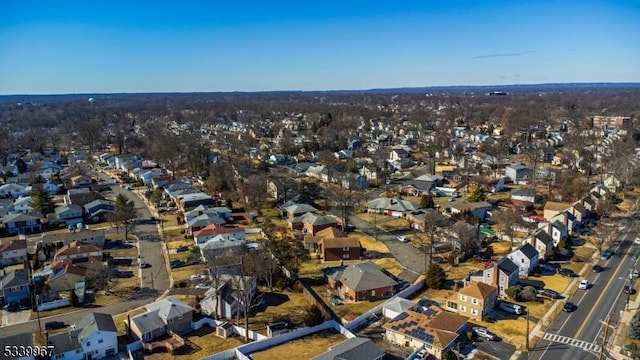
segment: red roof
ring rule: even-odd
[[[538,222],[542,222],[546,221],[544,217],[545,216],[536,215],[532,215],[528,217],[533,220]]]
[[[194,232],[193,237],[210,236],[217,236],[215,235],[234,233],[244,232],[244,228],[232,227],[215,227],[211,224],[198,231]]]

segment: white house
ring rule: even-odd
[[[75,360],[94,359],[101,359],[115,356],[118,352],[117,329],[111,315],[94,312],[87,315],[79,320],[71,331],[49,336],[47,344],[53,346],[52,359]]]
[[[567,226],[558,220],[553,220],[546,222],[542,222],[538,224],[538,228],[543,230],[552,238],[554,247],[557,247],[560,241],[565,240],[568,236],[568,230]]]
[[[24,196],[26,197],[21,197],[15,200],[12,206],[12,208],[11,212],[16,213],[21,213],[26,214],[32,212],[31,201],[31,197],[29,196]]]
[[[243,313],[243,305],[245,301],[244,296],[249,303],[253,300],[257,290],[257,282],[255,278],[251,277],[241,277],[238,275],[220,274],[218,277],[218,288],[213,287],[206,292],[204,298],[200,303],[202,312],[212,316],[215,314],[222,317],[230,319],[239,314]],[[248,287],[248,292],[238,291],[238,289],[244,289],[245,286]]]
[[[0,197],[10,197],[16,199],[20,197],[25,196],[26,192],[26,186],[23,185],[10,183],[11,184],[5,184],[0,186]]]
[[[193,233],[194,240],[197,245],[204,244],[211,241],[216,242],[230,242],[235,244],[233,245],[239,245],[245,242],[245,232],[244,228],[226,227],[214,224],[210,224],[205,227],[204,228]]]
[[[539,255],[537,250],[533,246],[528,243],[524,244],[507,255],[508,258],[518,267],[520,276],[527,276],[538,266],[539,260]]]

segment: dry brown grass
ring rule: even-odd
[[[298,359],[309,359],[325,352],[332,346],[345,340],[347,338],[332,331],[328,332],[315,334],[282,344],[266,350],[251,354],[251,357],[256,360],[287,359],[294,357]]]
[[[502,340],[511,344],[519,348],[525,343],[526,331],[526,326],[527,322],[525,317],[519,317],[514,319],[504,319],[491,323],[479,322],[480,325],[486,327],[491,331],[495,333],[502,338]],[[529,325],[529,331],[532,330],[536,323],[530,320]]]
[[[456,293],[450,290],[427,289],[415,296],[415,299],[419,300],[424,297],[440,302],[444,304],[448,298],[455,296]]]
[[[347,234],[351,237],[358,239],[362,247],[369,251],[375,251],[381,253],[388,253],[389,251],[388,247],[384,243],[377,241],[373,237],[363,233],[359,231]]]
[[[312,304],[303,293],[285,291],[266,294],[267,298],[272,294],[287,300],[282,303],[274,306],[269,306],[261,312],[256,313],[255,315],[249,318],[249,328],[252,330],[257,331],[264,335],[267,335],[266,324],[268,323],[285,319],[295,324],[302,324],[306,309]]]
[[[501,256],[508,254],[511,250],[511,242],[509,241],[500,241],[492,243],[489,245],[493,248],[494,255]]]
[[[215,335],[215,331],[206,326],[186,337],[191,343],[195,344],[197,351],[187,354],[175,354],[163,353],[145,354],[145,359],[160,360],[199,360],[206,356],[230,349],[237,347],[244,344],[241,337],[236,336],[225,339]]]
[[[452,266],[446,270],[447,278],[453,280],[461,280],[465,278],[470,272],[474,272],[483,269],[483,263],[479,262],[474,262],[469,261],[458,264],[457,266]]]
[[[172,269],[171,271],[171,275],[174,281],[177,282],[185,280],[189,280],[191,275],[197,275],[205,273],[205,268],[203,264],[198,264]]]
[[[131,316],[132,317],[145,312],[144,309],[138,309],[130,310],[130,311],[116,315],[113,316],[113,320],[118,330],[118,335],[125,335],[126,328],[125,323],[126,318],[127,320],[127,315]]]
[[[394,218],[394,219],[383,223],[378,225],[381,228],[388,231],[403,230],[411,229],[410,228],[410,224],[406,219],[402,218]]]
[[[562,293],[566,290],[570,283],[572,279],[558,274],[555,274],[551,276],[545,276],[539,279],[545,283],[544,287]]]
[[[381,268],[396,276],[400,274],[403,270],[402,266],[398,263],[396,259],[392,258],[384,258],[380,259],[376,259],[372,261],[375,263]]]

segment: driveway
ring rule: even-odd
[[[394,258],[404,267],[415,273],[425,273],[425,263],[428,267],[429,258],[425,257],[425,253],[411,245],[410,243],[403,243],[397,240],[397,235],[379,228],[376,230],[373,224],[369,223],[356,215],[350,217],[350,223],[355,227],[371,236],[377,237],[377,239],[385,244],[389,249]],[[406,233],[406,230],[401,233]]]
[[[2,312],[2,326],[8,326],[22,323],[30,321],[29,317],[30,317],[31,310],[24,310],[17,312],[11,312],[4,310]]]

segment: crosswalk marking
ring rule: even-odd
[[[549,333],[545,333],[542,339],[553,342],[557,342],[573,346],[580,348],[586,351],[597,353],[601,350],[599,345],[572,338],[567,337],[556,334]]]

